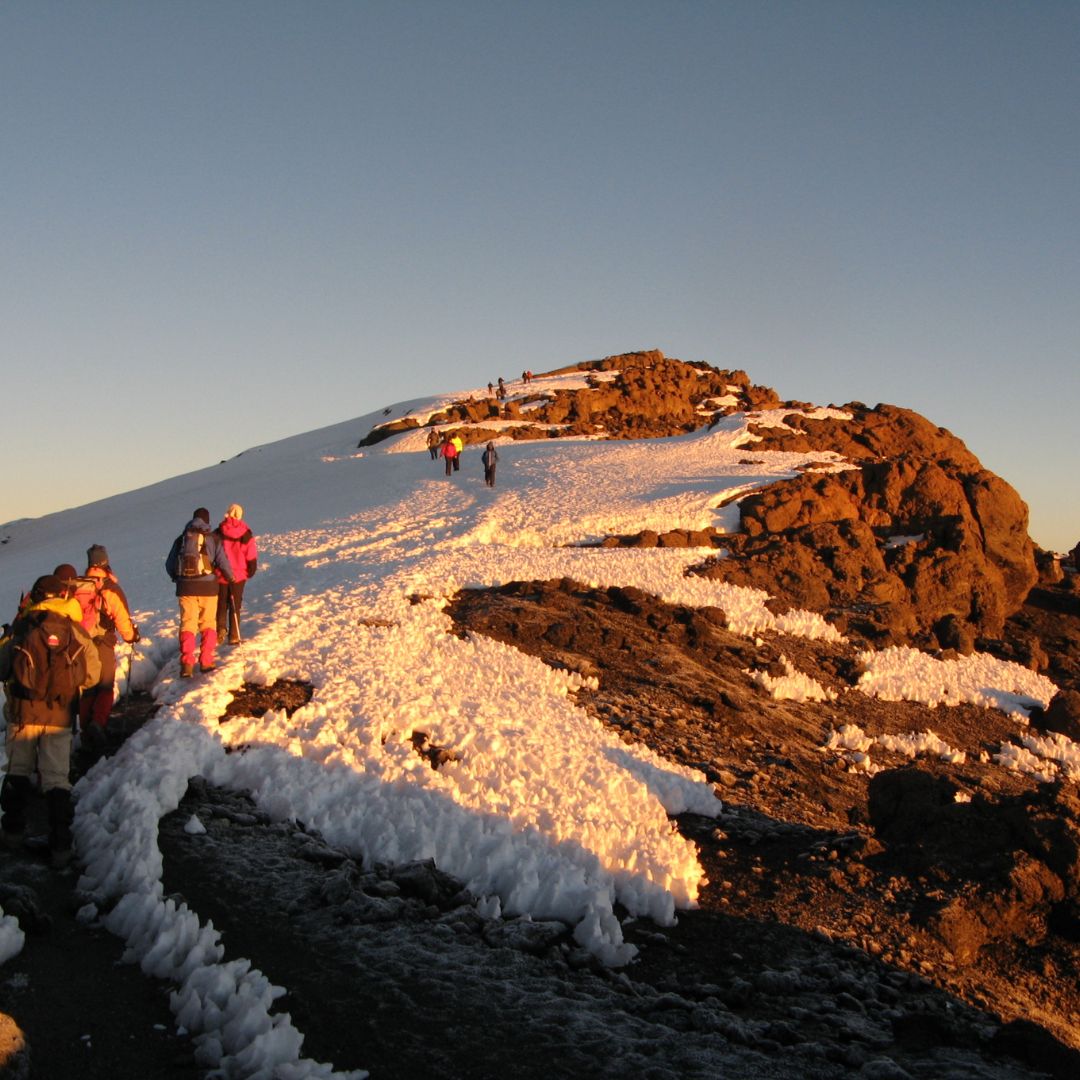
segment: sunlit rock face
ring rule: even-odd
[[[1026,504],[1006,482],[984,468],[959,439],[911,411],[882,404],[871,410],[857,403],[845,407],[852,419],[789,417],[784,426],[751,428],[760,438],[753,449],[840,453],[856,467],[844,472],[806,473],[747,496],[740,504],[743,535],[731,544],[732,557],[715,563],[705,573],[730,581],[762,587],[789,604],[826,611],[840,629],[887,641],[916,641],[970,653],[977,637],[1000,637],[1006,618],[1017,610],[1038,578]]]

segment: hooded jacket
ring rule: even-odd
[[[215,530],[221,540],[233,573],[233,581],[242,582],[255,575],[257,567],[257,547],[255,539],[248,525],[241,519],[226,516]],[[219,571],[217,577],[219,584],[224,584],[229,580]]]

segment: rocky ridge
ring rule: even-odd
[[[1053,561],[1029,540],[1027,506],[1011,486],[983,467],[960,439],[910,410],[884,404],[871,408],[857,402],[839,407],[845,418],[813,415],[814,405],[781,400],[776,391],[752,383],[746,373],[679,361],[653,349],[588,361],[547,374],[581,371],[589,382],[585,388],[548,391],[515,382],[506,402],[494,397],[451,403],[423,425],[459,434],[467,445],[506,435],[516,440],[586,435],[611,439],[671,436],[703,428],[736,411],[750,419],[748,456],[778,450],[820,454],[829,471],[809,470],[739,498],[740,532],[725,535],[709,530],[606,538],[610,544],[718,547],[724,555],[703,563],[695,573],[768,590],[778,608],[795,607],[821,612],[843,633],[877,646],[900,643],[971,653],[975,647],[998,650],[1006,619],[1018,610],[1040,576],[1055,573]],[[358,445],[370,445],[421,425],[413,416],[377,425]],[[526,418],[519,427],[485,427],[485,421]],[[1037,649],[1030,659],[1036,668],[1041,660]],[[836,472],[837,459],[848,467]]]

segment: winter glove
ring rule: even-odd
[[[249,579],[256,575],[257,568],[257,564],[256,560],[250,560],[247,564],[247,576]]]
[[[133,634],[129,642],[129,643],[133,645],[141,641],[141,634],[138,626],[133,624]]]

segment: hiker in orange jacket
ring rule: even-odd
[[[103,749],[108,720],[115,700],[115,681],[117,664],[115,648],[119,640],[132,644],[141,639],[138,628],[132,621],[126,596],[110,566],[107,550],[101,544],[94,544],[87,549],[87,569],[80,578],[71,564],[60,564],[53,573],[64,581],[69,595],[79,602],[82,612],[82,626],[94,641],[101,661],[101,677],[97,684],[82,695],[79,705],[79,722],[84,744],[93,749]]]

